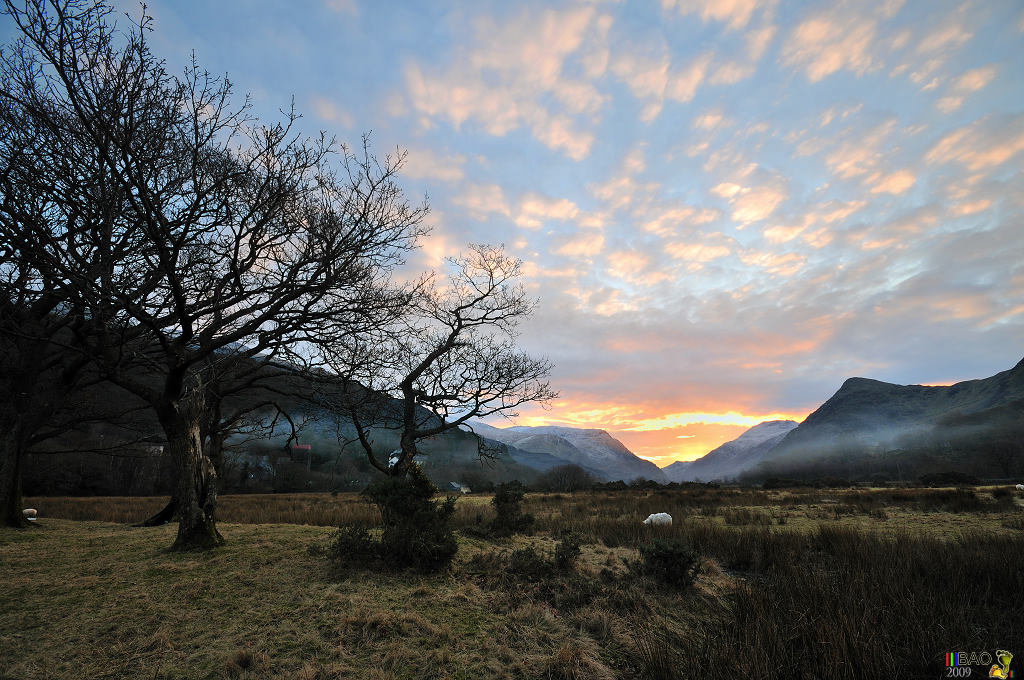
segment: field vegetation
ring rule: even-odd
[[[0,596],[0,677],[5,678],[601,678],[806,678],[941,677],[946,651],[1012,649],[1024,639],[1023,498],[1005,487],[917,489],[761,489],[696,487],[685,489],[526,494],[520,511],[534,517],[531,534],[494,539],[488,531],[497,516],[489,494],[459,497],[450,521],[458,536],[458,554],[447,572],[431,576],[340,564],[329,556],[341,525],[366,528],[374,536],[381,520],[376,507],[355,494],[224,496],[221,507],[226,546],[204,553],[167,552],[174,527],[143,529],[128,526],[165,502],[162,498],[30,499],[42,517],[31,529],[0,531],[0,560],[10,583]],[[671,527],[645,527],[640,520],[662,510],[676,519]]]

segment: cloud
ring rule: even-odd
[[[571,257],[587,258],[591,258],[600,253],[603,248],[605,239],[603,234],[598,231],[589,230],[563,239],[560,245],[554,249],[555,253]]]
[[[665,251],[674,258],[688,262],[701,264],[731,255],[730,247],[723,245],[711,245],[699,243],[692,243],[676,242],[665,245]]]
[[[828,229],[843,221],[866,206],[866,201],[858,200],[846,202],[833,200],[809,207],[802,216],[785,224],[775,224],[765,229],[762,234],[770,243],[777,244],[786,243],[802,235],[805,242],[814,247],[818,248],[828,245],[831,239]]]
[[[605,259],[606,273],[610,276],[636,286],[649,287],[670,279],[670,275],[665,270],[650,271],[651,260],[648,256],[636,251],[617,251],[608,254]]]
[[[740,254],[741,262],[750,267],[756,267],[769,274],[788,277],[794,275],[802,269],[807,260],[806,256],[795,253],[774,253],[766,251],[748,250]]]
[[[704,113],[697,117],[693,122],[692,127],[696,129],[707,131],[712,131],[720,127],[728,125],[732,123],[724,116],[720,110],[712,110]]]
[[[739,30],[744,28],[758,8],[771,8],[775,2],[760,2],[756,0],[661,0],[662,9],[667,13],[674,11],[681,15],[692,14],[699,14],[704,22],[712,20],[725,23],[728,30]]]
[[[796,414],[771,413],[765,414],[745,414],[735,411],[714,413],[710,412],[695,412],[669,413],[655,418],[639,419],[627,427],[620,427],[625,430],[636,431],[647,431],[681,427],[698,424],[718,424],[742,426],[748,428],[752,427],[766,421],[777,420],[802,420],[807,415],[802,413]]]
[[[646,103],[640,116],[643,122],[652,122],[660,113],[666,99],[681,102],[689,102],[705,78],[712,56],[708,53],[699,54],[680,67],[674,67],[663,41],[643,48],[633,45],[628,46],[617,53],[612,61],[611,70],[630,90],[635,97]]]
[[[988,116],[946,134],[925,154],[925,160],[932,164],[951,163],[959,163],[972,172],[987,170],[1003,164],[1024,150],[1024,114],[1011,114],[1013,115]]]
[[[515,221],[518,226],[528,229],[538,229],[543,225],[545,220],[553,220],[564,221],[573,220],[580,214],[580,210],[574,202],[564,198],[553,198],[534,193],[529,193],[520,198],[518,215]]]
[[[954,21],[951,21],[924,36],[918,44],[917,52],[923,54],[942,52],[947,52],[963,45],[970,40],[973,35],[969,30]]]
[[[936,105],[938,109],[944,113],[949,113],[959,108],[965,100],[965,96],[981,90],[989,84],[995,76],[996,70],[995,66],[990,65],[967,71],[952,81],[949,86],[947,95],[939,99]]]
[[[339,13],[355,15],[359,15],[359,9],[356,0],[326,0],[326,6],[332,10]]]
[[[707,81],[714,85],[729,85],[737,83],[752,76],[755,71],[755,67],[751,64],[735,61],[727,61],[727,62],[716,64]]]
[[[407,149],[407,155],[400,174],[415,179],[426,179],[449,183],[461,181],[464,177],[463,167],[467,158],[461,154],[442,154],[428,148],[418,148],[414,149]]]
[[[855,125],[848,128],[842,133],[841,140],[825,157],[826,166],[837,177],[841,179],[877,180],[887,164],[887,156],[894,153],[895,147],[891,140],[892,136],[900,132],[897,125],[898,121],[893,115],[867,127]]]
[[[435,120],[448,121],[456,130],[471,122],[490,135],[501,136],[525,126],[541,144],[579,161],[588,155],[594,140],[593,133],[582,127],[586,122],[581,114],[593,114],[601,108],[606,98],[589,81],[567,75],[566,62],[571,58],[594,54],[606,37],[610,19],[597,13],[594,7],[576,7],[560,11],[550,10],[532,14],[524,10],[514,17],[500,22],[490,17],[480,17],[475,23],[471,46],[457,49],[448,66],[428,69],[415,62],[407,62],[404,73],[405,94],[412,109],[420,115],[422,124],[428,128]]]
[[[978,91],[988,85],[994,77],[997,69],[992,65],[987,66],[978,68],[967,71],[953,81],[952,89],[959,92],[969,93]]]
[[[867,183],[871,185],[870,191],[875,194],[882,193],[886,193],[895,195],[902,194],[913,186],[916,182],[916,178],[914,174],[907,170],[900,170],[891,173],[885,174],[878,173],[867,179]]]
[[[452,198],[452,204],[463,207],[472,218],[478,220],[486,220],[492,214],[499,214],[507,217],[511,216],[511,211],[500,186],[496,184],[468,184],[460,194]]]
[[[354,117],[347,109],[336,102],[328,98],[320,96],[314,96],[312,99],[312,105],[314,113],[320,118],[325,121],[333,123],[339,123],[347,128],[352,128],[354,123]]]
[[[837,11],[820,13],[802,22],[793,29],[784,42],[781,57],[784,65],[803,69],[808,80],[814,83],[842,69],[847,69],[860,76],[878,65],[874,47],[878,26],[874,19],[862,16],[844,16]]]
[[[988,199],[981,199],[965,203],[961,203],[953,205],[950,210],[950,214],[956,217],[961,217],[978,213],[989,209],[992,205],[992,201]]]
[[[731,217],[740,227],[769,218],[783,201],[788,197],[783,177],[778,173],[764,171],[752,166],[745,169],[737,179],[717,184],[711,189],[712,193],[727,199],[731,208]]]
[[[732,200],[732,219],[741,224],[746,224],[766,219],[774,213],[779,204],[787,198],[786,192],[779,187],[765,185],[746,188],[740,195]]]
[[[773,25],[767,25],[758,29],[752,30],[747,33],[745,37],[747,45],[747,52],[750,59],[754,62],[758,61],[765,52],[777,33],[777,28]]]
[[[666,94],[669,98],[681,102],[689,102],[694,96],[697,89],[704,79],[711,60],[711,55],[706,53],[697,56],[686,65],[674,73],[668,83]]]

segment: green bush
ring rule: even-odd
[[[563,535],[561,539],[556,546],[554,556],[555,567],[561,571],[568,571],[572,569],[581,552],[582,537],[574,533],[570,532]]]
[[[517,533],[531,533],[535,518],[530,514],[522,513],[521,503],[526,491],[525,487],[518,481],[505,483],[495,486],[495,494],[491,502],[495,509],[496,515],[489,528],[490,534],[497,537],[507,537]]]
[[[654,539],[653,541],[639,546],[641,559],[638,566],[641,573],[651,577],[660,582],[681,590],[688,588],[698,575],[701,561],[699,554],[687,544],[677,539]]]
[[[334,538],[328,550],[328,556],[340,566],[346,566],[360,564],[366,564],[375,560],[380,557],[380,543],[372,538],[366,529],[358,526],[342,526]]]
[[[442,502],[433,501],[437,489],[417,465],[412,465],[405,477],[389,477],[375,481],[362,493],[380,508],[383,524],[380,545],[380,555],[390,567],[401,569],[408,568],[420,571],[437,571],[445,569],[451,562],[457,551],[457,542],[449,521],[454,511],[455,498],[450,496]]]
[[[553,565],[544,556],[531,546],[527,546],[514,551],[509,555],[506,568],[509,574],[529,580],[538,581],[545,579],[553,573]]]

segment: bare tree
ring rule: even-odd
[[[84,305],[68,296],[67,280],[53,273],[41,248],[43,243],[63,238],[65,247],[82,262],[91,262],[100,255],[76,237],[77,223],[82,217],[60,199],[61,186],[55,186],[46,172],[57,160],[64,174],[72,173],[80,185],[95,188],[99,181],[90,163],[80,163],[84,147],[70,135],[64,135],[64,146],[50,146],[54,129],[72,129],[74,122],[51,107],[46,117],[35,114],[46,102],[21,100],[16,94],[43,67],[17,46],[0,53],[0,292],[0,502],[3,525],[23,526],[21,507],[21,471],[28,451],[92,420],[116,420],[136,405],[116,403],[94,403],[89,387],[102,380],[84,355],[70,350],[86,319]],[[95,192],[91,215],[106,211],[117,201],[116,192]]]
[[[321,347],[328,361],[347,386],[339,409],[353,424],[371,465],[393,476],[403,476],[418,454],[417,443],[468,423],[472,419],[500,413],[514,417],[516,408],[527,403],[545,404],[558,396],[549,384],[550,361],[530,356],[516,347],[516,326],[534,310],[535,303],[518,282],[522,261],[506,255],[501,247],[473,245],[465,256],[449,260],[449,274],[444,280],[432,279],[422,283],[410,312],[397,324],[373,338],[357,337],[350,342]],[[400,449],[388,460],[381,459],[373,449],[372,434],[375,428],[393,429],[399,433]]]
[[[16,143],[40,147],[31,169],[49,204],[63,207],[15,239],[53,280],[59,280],[66,303],[85,311],[76,344],[104,376],[138,396],[155,410],[177,470],[178,531],[175,549],[205,549],[223,542],[216,526],[216,470],[202,442],[211,371],[218,362],[246,360],[256,367],[280,364],[283,355],[330,336],[339,340],[393,321],[409,297],[389,283],[390,272],[421,234],[426,207],[410,206],[394,179],[403,156],[374,159],[365,142],[357,154],[325,137],[305,138],[294,130],[297,113],[289,112],[282,123],[264,126],[250,115],[248,101],[232,108],[232,85],[192,64],[181,76],[172,76],[150,51],[146,39],[152,20],[145,14],[124,33],[109,22],[110,7],[80,0],[29,0],[21,8],[6,0],[6,9],[22,36],[2,61],[9,87],[3,97],[26,120]]]

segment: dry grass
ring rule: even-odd
[[[945,650],[1009,648],[1024,637],[1024,572],[1015,561],[1024,551],[1024,512],[1016,495],[980,488],[973,499],[939,490],[694,490],[527,495],[523,510],[537,516],[537,534],[495,543],[464,533],[451,571],[433,577],[355,572],[332,582],[325,560],[309,547],[327,545],[337,522],[376,525],[376,510],[354,494],[223,496],[219,514],[227,546],[207,554],[169,554],[175,528],[138,529],[125,526],[160,508],[165,499],[30,499],[42,517],[30,530],[0,530],[0,561],[7,586],[0,590],[0,678],[75,680],[82,678],[308,678],[792,678],[937,677]],[[705,556],[698,580],[688,591],[674,591],[635,575],[636,547],[654,537],[681,539]],[[550,568],[559,535],[567,529],[585,537],[581,555],[569,572]],[[455,525],[467,530],[493,517],[487,495],[460,498]],[[677,519],[672,527],[644,527],[639,520],[663,510]],[[539,555],[543,562],[510,561],[516,552]],[[54,519],[61,515],[104,522]]]

